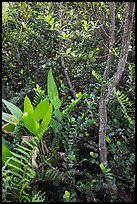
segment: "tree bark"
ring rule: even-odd
[[[133,18],[135,7],[135,2],[128,2],[126,8],[126,15],[124,29],[122,43],[120,56],[118,64],[116,73],[114,73],[114,74],[110,80],[110,82],[108,86],[108,90],[106,98],[106,102],[108,102],[111,97],[112,94],[116,86],[119,82],[125,69],[125,65],[127,61],[128,54],[128,50],[130,43],[131,34]]]
[[[128,2],[126,6],[126,13],[124,29],[122,43],[120,57],[118,63],[117,70],[110,79],[110,83],[107,85],[102,85],[99,103],[99,145],[100,159],[102,163],[106,166],[108,165],[107,155],[106,136],[107,115],[107,104],[111,97],[116,86],[119,82],[125,69],[125,65],[127,60],[128,54],[128,48],[130,44],[130,38],[131,34],[133,17],[134,13],[135,6],[135,2]],[[109,52],[106,65],[103,76],[104,80],[107,80],[108,78],[109,71],[111,67],[112,59],[112,54],[111,52],[114,46],[115,26],[115,2],[110,2],[110,33],[109,48]]]
[[[62,40],[60,37],[59,43],[60,55],[61,65],[63,69],[65,76],[66,79],[69,87],[74,98],[76,99],[76,93],[72,84],[70,78],[68,74],[68,68],[66,67],[64,57],[62,55],[63,51]],[[59,15],[60,28],[59,33],[61,36],[61,32],[62,20],[62,3],[64,2],[60,2]]]
[[[99,145],[100,159],[103,164],[107,166],[108,165],[107,156],[106,138],[106,134],[107,116],[107,108],[105,99],[106,85],[102,85],[101,90],[99,104],[99,119],[100,123],[99,130]],[[103,78],[105,80],[107,80],[110,70],[110,68],[112,64],[113,56],[112,51],[114,47],[115,39],[115,2],[111,2],[109,3],[110,13],[110,22],[109,31],[110,35],[109,44],[109,51],[107,59],[107,63],[104,71]]]

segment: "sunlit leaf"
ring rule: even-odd
[[[38,129],[39,129],[39,123],[35,120],[27,113],[25,112],[22,117],[24,125],[31,133],[36,134]]]
[[[49,109],[47,113],[43,119],[41,124],[42,130],[46,131],[47,128],[50,122],[52,115],[52,104],[50,104]]]
[[[45,118],[43,117],[47,114],[49,107],[49,100],[50,99],[46,98],[40,102],[37,106],[34,112],[32,118],[33,116],[34,120],[39,121],[39,120]]]
[[[68,199],[70,196],[70,195],[69,191],[65,191],[65,195]]]
[[[52,70],[51,68],[48,74],[48,94],[49,98],[55,109],[61,108],[60,107],[62,102],[61,101],[58,96],[58,92],[56,84],[54,80],[53,73],[52,75]]]
[[[105,169],[105,167],[103,163],[102,164],[101,162],[100,167],[103,172]]]
[[[30,114],[31,116],[33,114],[34,110],[30,100],[27,96],[25,96],[24,103],[24,112],[26,112]]]

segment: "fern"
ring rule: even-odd
[[[66,172],[62,171],[61,171],[58,169],[54,169],[48,168],[45,173],[44,176],[44,180],[47,181],[52,181],[65,182],[66,180]]]
[[[44,99],[45,95],[44,93],[44,89],[43,91],[40,86],[37,84],[36,87],[35,89],[34,87],[35,95],[32,103],[34,107],[35,107],[39,104],[42,99]]]
[[[68,176],[72,175],[71,176],[71,177],[75,175],[76,171],[75,172],[75,167],[77,163],[75,152],[76,152],[75,138],[76,134],[76,129],[75,118],[71,117],[69,120],[68,126],[66,127],[66,131],[64,135],[64,141],[63,139],[64,147],[65,151],[66,149],[65,159],[64,157],[64,162],[62,164],[63,168],[64,166],[65,171],[69,172],[68,173]],[[75,182],[75,179],[74,180]]]
[[[133,123],[133,121],[131,117],[129,116],[131,113],[131,109],[129,109],[132,105],[132,103],[130,102],[128,97],[124,94],[118,90],[114,90],[114,92],[121,107],[121,109],[125,117],[128,121],[129,123]]]
[[[38,191],[32,198],[32,202],[44,202],[45,198],[45,193],[43,193],[40,191]]]
[[[92,70],[92,75],[97,79],[99,83],[103,84],[107,83],[106,82],[101,75],[101,74],[95,72],[95,70]]]
[[[32,165],[31,161],[33,149],[33,145],[29,145],[29,147],[22,146],[17,144],[16,153],[14,152],[10,152],[12,153],[12,157],[9,158],[4,165],[2,174],[3,176],[3,180],[5,180],[8,182],[9,188],[8,190],[7,188],[6,196],[5,196],[7,200],[11,199],[12,201],[19,202],[31,202],[30,196],[28,192],[29,189],[31,189],[30,185],[31,181],[35,178],[36,174],[34,170],[32,169]],[[3,191],[5,188],[5,184],[3,181]],[[10,177],[10,181],[8,181],[7,177]],[[27,144],[27,143],[25,140],[24,142]]]

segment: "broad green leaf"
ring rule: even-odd
[[[22,112],[18,107],[4,99],[2,99],[2,101],[7,107],[16,119],[20,121],[22,119],[22,115],[23,113]]]
[[[48,73],[48,94],[49,98],[55,109],[59,109],[61,105],[61,101],[58,96],[58,92],[56,84],[54,80],[53,74],[52,73],[52,69],[50,69],[50,71]]]
[[[102,164],[101,162],[100,167],[103,172],[105,169],[105,167],[103,163]]]
[[[24,112],[26,112],[30,114],[31,116],[33,114],[34,110],[30,100],[27,96],[25,96],[24,103]]]
[[[45,118],[43,117],[47,114],[49,107],[49,99],[47,98],[43,100],[37,105],[37,106],[34,112],[32,118],[33,116],[34,120],[39,121],[39,120]]]
[[[6,145],[6,141],[2,136],[2,160],[3,164],[10,156],[12,156],[7,144]]]
[[[13,115],[2,112],[2,120],[6,121],[7,122],[12,122],[17,123],[18,121]]]
[[[2,126],[2,131],[6,133],[10,133],[9,132],[11,133],[14,132],[15,126],[15,124],[13,123],[8,123]]]
[[[50,104],[48,112],[43,119],[41,125],[41,131],[46,131],[47,128],[50,122],[52,115],[52,104]]]
[[[38,129],[39,129],[39,123],[35,120],[27,113],[25,112],[22,117],[24,125],[29,131],[35,135],[36,134]]]
[[[55,97],[54,96],[54,101],[52,101],[52,103],[55,109],[59,109],[62,103],[60,99],[57,97],[59,96]]]

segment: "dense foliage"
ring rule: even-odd
[[[101,85],[104,83],[102,76],[107,59],[109,36],[109,9],[108,2],[63,2],[62,7],[62,11],[59,2],[2,2],[2,9],[2,94],[3,100],[2,109],[3,113],[2,130],[2,142],[3,146],[2,151],[2,175],[3,179],[2,184],[2,196],[3,202],[99,202],[124,202],[134,201],[135,197],[135,78],[135,20],[133,23],[129,53],[124,74],[108,105],[107,135],[106,139],[107,143],[109,167],[106,168],[100,161],[98,142],[99,128],[99,114],[98,105]],[[109,74],[116,69],[116,65],[119,57],[125,13],[125,9],[126,3],[116,2],[116,40],[114,52],[115,59]],[[75,99],[66,78],[66,72],[69,77],[74,89],[76,93]],[[64,59],[66,70],[62,67],[61,58],[61,54]],[[110,185],[117,186],[117,192],[111,190]],[[60,19],[60,10],[62,13],[62,19]]]

